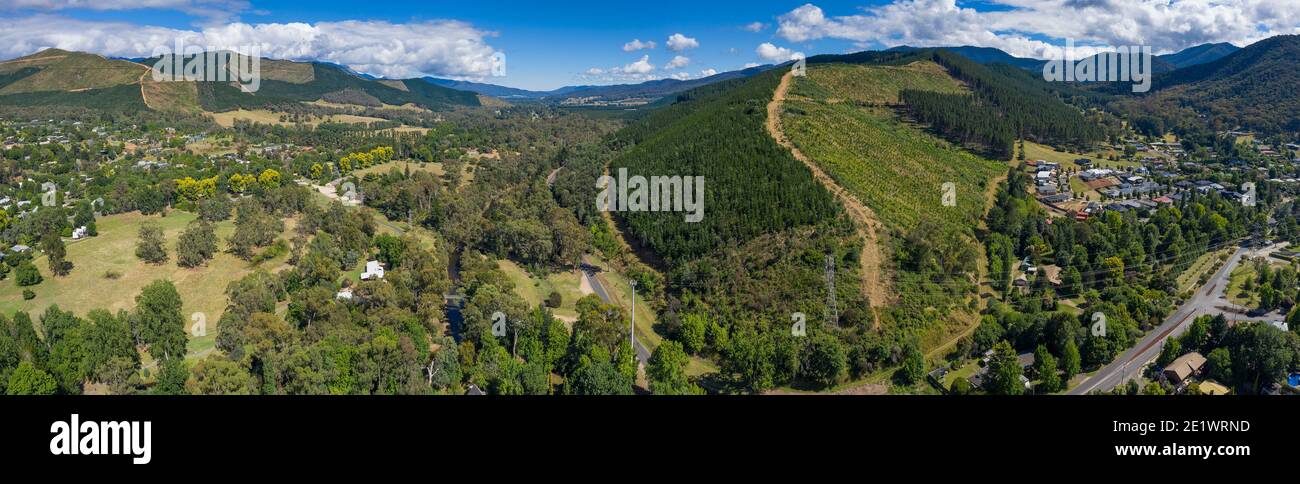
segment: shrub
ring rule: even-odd
[[[30,300],[35,298],[36,294],[30,289],[24,289],[22,292],[22,296],[24,300]]]
[[[40,283],[43,279],[38,269],[28,261],[23,261],[16,269],[16,281],[19,286],[32,286]]]
[[[551,308],[559,308],[562,304],[562,298],[561,294],[556,291],[552,291],[548,296],[546,300],[547,306]]]

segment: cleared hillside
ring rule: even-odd
[[[927,133],[923,127],[901,121],[895,108],[902,90],[918,90],[955,94],[964,92],[965,88],[935,63],[918,62],[902,67],[836,64],[810,66],[807,76],[795,78],[793,93],[782,113],[782,123],[791,141],[827,171],[832,177],[875,211],[887,227],[898,230],[914,226],[921,219],[937,220],[949,225],[965,228],[973,227],[983,215],[983,196],[991,180],[1005,172],[1005,163],[980,157]],[[946,207],[942,205],[943,185],[949,182],[955,185],[956,206]]]
[[[159,58],[144,59],[137,62],[109,59],[97,55],[53,49],[47,49],[33,55],[0,62],[0,105],[25,106],[52,105],[121,110],[147,109],[190,112],[209,111],[218,112],[324,100],[339,96],[370,99],[376,105],[411,105],[430,110],[445,109],[457,106],[477,106],[481,104],[477,94],[443,87],[425,82],[381,81],[362,78],[342,67],[331,64],[262,59],[259,66],[260,86],[257,92],[244,92],[233,83],[219,82],[153,81],[150,68]]]
[[[1005,162],[979,156],[934,134],[930,126],[913,123],[902,101],[910,92],[971,99],[967,86],[934,61],[915,61],[900,65],[856,64],[816,64],[809,66],[806,76],[792,77],[794,86],[780,111],[780,124],[794,151],[834,181],[827,184],[838,193],[841,187],[847,193],[839,198],[855,217],[864,246],[860,260],[864,285],[883,336],[892,341],[914,341],[925,350],[945,346],[972,326],[980,252],[975,234],[986,209],[990,189],[1007,170]],[[951,183],[952,206],[945,206],[946,184]]]
[[[97,55],[65,51],[56,49],[46,49],[36,54],[0,63],[0,75],[12,74],[25,70],[29,73],[0,88],[0,95],[53,91],[76,92],[138,83],[141,73],[145,71],[145,67],[128,61],[108,59]]]

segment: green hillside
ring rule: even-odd
[[[211,111],[227,111],[235,109],[252,109],[278,104],[318,100],[325,96],[344,91],[360,92],[373,97],[384,103],[395,105],[413,104],[429,109],[444,109],[454,106],[478,106],[480,101],[475,93],[450,89],[424,82],[401,82],[406,89],[399,89],[384,82],[364,79],[331,65],[312,63],[310,79],[303,83],[301,79],[283,80],[263,78],[258,91],[252,94],[245,93],[227,83],[199,82],[199,101],[204,109]]]
[[[761,235],[834,218],[837,212],[831,197],[821,188],[804,167],[764,132],[765,107],[779,81],[779,73],[764,73],[738,85],[731,84],[686,96],[689,100],[647,117],[637,129],[642,139],[611,163],[610,172],[627,167],[629,175],[704,176],[706,216],[698,223],[687,223],[682,213],[664,212],[637,212],[624,214],[635,236],[668,261],[687,261],[711,252],[721,245],[740,243]]]
[[[148,74],[157,57],[136,62],[108,59],[97,55],[53,49],[47,49],[33,55],[0,62],[0,105],[21,106],[55,105],[105,109],[191,111],[227,111],[319,100],[327,96],[345,92],[359,94],[393,105],[412,104],[432,110],[446,109],[455,106],[480,106],[478,94],[443,87],[424,82],[366,80],[336,65],[263,59],[260,64],[261,83],[257,92],[247,93],[229,83],[215,82],[153,82]]]
[[[0,62],[0,76],[21,74],[21,77],[7,82],[1,81],[0,95],[56,91],[75,92],[97,89],[106,89],[123,85],[138,84],[141,75],[148,71],[145,67],[128,61],[108,59],[97,55],[52,49],[47,49],[33,55],[7,61]]]
[[[921,219],[936,220],[968,230],[982,217],[989,181],[1006,172],[1004,163],[974,155],[927,133],[921,127],[901,122],[891,105],[898,104],[899,94],[906,89],[955,94],[966,89],[935,63],[919,62],[902,67],[831,64],[809,66],[808,76],[796,78],[792,97],[787,101],[782,120],[787,135],[796,146],[825,169],[833,178],[876,212],[887,227],[898,229],[915,226]],[[957,196],[955,207],[942,206],[942,185],[948,182],[954,182]]]
[[[1188,126],[1195,125],[1229,128],[1238,126],[1263,133],[1300,132],[1300,98],[1296,94],[1296,87],[1300,82],[1300,70],[1295,66],[1300,58],[1300,35],[1271,37],[1214,61],[1178,70],[1156,77],[1153,92],[1145,96],[1130,96],[1118,104],[1119,109],[1162,118],[1169,127],[1183,123],[1184,128],[1173,131],[1185,133]]]

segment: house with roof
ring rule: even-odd
[[[1186,384],[1189,379],[1200,374],[1207,361],[1205,357],[1198,352],[1192,352],[1180,356],[1164,368],[1163,375],[1172,383],[1180,386]]]
[[[367,261],[365,271],[360,276],[361,280],[372,280],[383,279],[384,275],[384,269],[382,263],[378,261],[372,260],[371,261]]]

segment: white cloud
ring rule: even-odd
[[[679,80],[686,80],[702,78],[712,76],[718,74],[715,69],[710,68],[699,71],[698,75],[693,75],[688,72],[684,71],[673,74],[671,78]]]
[[[743,29],[749,32],[757,33],[762,31],[768,26],[762,22],[754,22],[744,26]]]
[[[657,44],[653,41],[649,41],[643,42],[639,39],[635,39],[623,45],[623,50],[626,52],[631,52],[644,49],[654,49]]]
[[[796,52],[788,48],[779,47],[771,43],[765,43],[759,45],[756,49],[756,54],[763,59],[771,61],[784,62],[805,56],[802,52]]]
[[[152,9],[173,10],[204,18],[208,24],[220,23],[238,18],[238,14],[251,8],[250,3],[246,0],[113,0],[109,1],[95,0],[0,0],[0,11],[11,10],[20,10],[50,12],[71,9],[84,9],[100,11],[118,11],[144,9]]]
[[[496,33],[480,30],[468,23],[454,20],[442,20],[396,24],[384,21],[349,21],[309,23],[278,23],[250,24],[237,22],[191,30],[139,25],[125,22],[91,21],[41,14],[0,23],[0,58],[13,58],[51,47],[122,57],[145,57],[154,55],[159,48],[172,49],[179,38],[187,45],[205,48],[228,49],[257,45],[263,57],[294,60],[321,60],[345,65],[357,71],[385,77],[402,78],[429,75],[467,79],[485,78],[491,73],[492,57],[497,51],[486,42]]]
[[[957,0],[894,0],[887,4],[865,8],[853,15],[829,16],[815,4],[806,4],[779,16],[777,34],[789,42],[804,42],[824,38],[850,40],[865,48],[902,45],[925,46],[971,45],[998,48],[1019,56],[1046,58],[1059,53],[1063,39],[1074,39],[1082,45],[1109,46],[1150,45],[1159,53],[1174,51],[1209,42],[1230,42],[1240,46],[1274,35],[1296,33],[1300,25],[1300,0],[995,0],[991,2],[1003,8],[982,12],[958,6]]]
[[[654,65],[649,62],[649,55],[644,55],[637,61],[626,65],[621,68],[621,73],[634,74],[647,74],[651,72],[655,69]]]
[[[762,64],[750,62],[752,63],[748,63],[744,64],[743,69],[747,69],[760,66]]]
[[[658,70],[649,61],[649,56],[645,55],[635,62],[626,65],[607,68],[592,67],[577,76],[581,80],[590,82],[595,81],[606,83],[636,83],[661,79],[691,80],[716,75],[718,71],[712,68],[706,68],[701,70],[696,74],[679,69],[691,61],[684,56],[676,56],[669,64]],[[682,66],[674,67],[669,67],[675,62],[681,62]]]
[[[680,69],[678,68],[684,67],[690,64],[691,59],[687,57],[678,55],[668,62],[664,67],[665,70]]]
[[[667,43],[668,48],[674,51],[680,51],[697,48],[700,45],[697,39],[688,37],[680,33],[675,33],[668,38]]]

